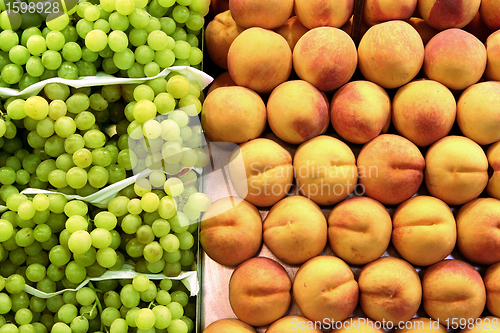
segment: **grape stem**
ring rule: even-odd
[[[100,302],[98,297],[96,297],[96,300],[94,304],[94,308],[96,305],[100,314],[101,313],[103,312],[102,306]],[[97,293],[97,292],[101,292],[101,293],[103,292],[99,290],[94,287],[91,281],[89,281],[88,286]],[[107,327],[106,329],[101,321],[101,331],[106,330],[104,331],[108,332]]]

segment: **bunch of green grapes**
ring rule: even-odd
[[[16,274],[22,275],[27,284],[46,293],[50,293],[67,288],[75,288],[88,277],[96,277],[102,275],[107,269],[118,270],[122,268],[126,258],[117,250],[121,243],[121,236],[113,227],[113,223],[94,225],[88,217],[88,205],[82,201],[76,200],[67,201],[62,194],[37,194],[31,199],[22,194],[11,194],[7,199],[6,203],[9,210],[3,213],[0,220],[0,230],[2,234],[0,238],[0,258],[2,262],[0,269],[0,275],[5,276]]]
[[[58,6],[57,11],[51,12],[45,20],[27,19],[26,16],[35,17],[41,13],[36,12],[32,13],[26,12],[21,15],[13,11],[4,11],[0,16],[0,27],[4,28],[0,35],[0,86],[16,88],[22,90],[39,81],[58,76],[67,79],[75,79],[81,76],[95,75],[97,71],[98,56],[83,46],[74,26],[70,24],[73,19],[71,15],[63,12],[63,8]],[[18,14],[21,21],[32,22],[29,26],[10,24],[18,21]]]
[[[106,280],[90,283],[86,286],[77,290],[66,290],[61,294],[47,298],[42,298],[31,295],[23,291],[24,283],[23,277],[17,273],[6,278],[0,275],[0,332],[4,333],[17,332],[52,332],[57,333],[72,332],[76,333],[97,332],[122,333],[133,331],[144,332],[190,333],[194,330],[195,310],[195,297],[188,297],[188,291],[179,281],[164,279],[155,283],[142,274],[131,280]]]
[[[78,194],[84,196],[95,192],[105,186],[127,178],[127,171],[132,170],[133,153],[125,149],[127,138],[114,137],[110,139],[105,131],[108,126],[119,123],[124,117],[124,105],[121,101],[121,86],[106,86],[94,92],[89,87],[71,91],[68,86],[57,83],[50,83],[44,89],[44,96],[34,96],[24,99],[9,98],[4,104],[7,114],[25,135],[28,147],[22,147],[31,152],[36,163],[33,167],[38,179],[45,184],[41,188],[51,187],[68,194]]]
[[[200,46],[201,33],[204,23],[204,17],[208,12],[210,1],[205,0],[173,1],[164,1],[160,3],[154,0],[148,4],[148,0],[101,0],[99,6],[87,1],[80,2],[77,9],[77,13],[80,18],[76,25],[77,33],[84,41],[87,49],[98,54],[102,59],[102,70],[109,74],[118,74],[125,77],[149,77],[157,75],[162,69],[172,66],[195,66],[199,69],[203,56]]]
[[[100,315],[102,330],[112,333],[125,333],[133,331],[140,332],[148,332],[189,333],[194,331],[195,309],[194,297],[189,297],[186,289],[179,281],[166,279],[151,281],[144,275],[139,275],[131,280],[120,280],[121,289],[109,290],[104,292],[102,311]]]

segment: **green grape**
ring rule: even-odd
[[[88,319],[83,316],[77,316],[72,320],[70,324],[70,328],[72,333],[84,333],[88,332],[89,328],[89,323]]]
[[[72,140],[77,140],[78,137],[73,136],[76,130],[76,124],[74,120],[70,117],[66,116],[61,116],[55,121],[54,126],[55,133],[61,138],[72,138],[68,141],[68,145]],[[66,149],[66,139],[64,144]]]
[[[26,271],[26,276],[28,280],[34,282],[38,282],[44,279],[46,275],[46,269],[43,265],[36,263],[29,265]]]
[[[191,53],[191,49],[192,49],[191,45],[187,42],[182,40],[177,40],[179,41],[175,41],[175,45],[173,49],[174,54],[177,59],[185,60],[188,59]]]
[[[21,39],[20,41],[21,45],[26,46],[28,38],[33,35],[38,35],[42,36],[42,33],[38,27],[33,26],[24,30],[21,35]]]
[[[113,56],[113,61],[117,68],[121,69],[122,70],[126,70],[132,67],[134,63],[135,59],[134,52],[128,48],[124,50],[125,51],[115,53]]]
[[[160,305],[156,305],[152,310],[155,315],[155,325],[154,325],[156,329],[165,329],[170,325],[172,321],[172,317],[170,311],[164,304]],[[168,292],[161,290],[162,291],[166,293],[168,296]],[[167,304],[171,302],[169,300],[169,302]],[[164,279],[167,280],[169,279]]]
[[[0,314],[2,314],[2,315],[7,313],[11,310],[12,306],[12,301],[10,297],[6,294],[4,293],[0,293]]]
[[[100,11],[98,7],[93,5],[88,5],[84,10],[84,17],[86,20],[94,22],[95,21],[100,18]]]
[[[188,60],[190,65],[193,66],[195,66],[201,63],[203,59],[203,53],[200,49],[196,47],[192,47],[191,50],[189,57],[186,59]]]
[[[127,16],[129,14],[125,15],[124,15],[117,11],[112,13],[109,18],[110,27],[112,30],[116,30],[125,31],[128,29],[129,25],[129,20]]]
[[[0,33],[0,49],[5,52],[9,52],[11,48],[19,44],[19,37],[14,31],[10,30],[5,30]]]
[[[21,79],[23,74],[23,70],[21,66],[16,64],[9,64],[5,66],[4,66],[2,70],[1,71],[1,79],[8,84],[13,84],[18,83]]]
[[[62,55],[65,60],[71,62],[75,62],[81,59],[82,55],[82,50],[79,44],[78,44],[74,42],[69,42],[64,45],[62,49]]]
[[[173,51],[169,49],[165,48],[165,49],[158,51],[155,52],[155,56],[154,60],[160,67],[161,68],[167,68],[173,65],[175,61],[175,55]]]
[[[104,132],[103,134],[100,130],[92,129],[86,132],[83,137],[85,142],[85,146],[89,148],[97,148],[102,147],[104,146],[106,142],[106,138]]]
[[[60,66],[62,63],[62,58],[60,53],[56,51],[50,50],[46,50],[42,55],[42,63],[45,68],[49,70],[57,70]]]
[[[125,319],[121,318],[117,318],[111,324],[109,332],[112,333],[124,333],[128,332],[128,326]]]
[[[170,35],[175,41],[180,40],[186,41],[187,39],[187,32],[181,27],[176,27],[174,32],[171,34]]]
[[[142,45],[138,47],[137,47],[135,51],[135,58],[137,62],[144,65],[149,63],[154,60],[155,55],[155,51],[150,47],[146,45]]]
[[[155,62],[150,62],[144,66],[144,72],[147,77],[153,77],[159,74],[160,72],[160,66]]]
[[[129,19],[130,23],[134,28],[141,29],[146,28],[148,25],[150,20],[150,16],[148,14],[144,9],[137,8],[130,14]]]
[[[117,260],[117,255],[116,251],[109,247],[105,247],[107,248],[102,248],[97,251],[96,258],[99,265],[105,268],[110,268],[116,264]]]
[[[100,2],[102,9],[108,12],[112,13],[115,9],[115,0],[101,0]]]
[[[94,29],[104,31],[102,32],[109,33],[110,29],[110,25],[108,21],[104,19],[98,19],[94,24]]]
[[[78,302],[82,305],[89,305],[93,304],[97,297],[95,291],[88,287],[83,287],[76,292],[76,298]]]
[[[47,50],[46,41],[42,36],[36,34],[29,37],[26,44],[27,48],[32,55],[35,56],[39,56],[41,55]]]
[[[46,21],[47,27],[51,30],[55,30],[60,31],[64,29],[68,26],[70,19],[67,13],[60,14],[59,12],[51,12],[47,17]]]
[[[151,32],[148,36],[147,41],[148,44],[153,50],[158,51],[162,50],[166,48],[169,42],[168,41],[168,37],[166,33],[160,30],[156,30]]]
[[[68,240],[68,246],[71,251],[72,252],[76,254],[83,254],[87,252],[90,248],[92,244],[92,241],[90,236],[88,232],[84,230],[77,230],[71,234]]]
[[[38,122],[36,128],[37,133],[40,137],[44,138],[48,138],[53,135],[54,131],[54,122],[51,118],[47,117]]]
[[[30,53],[27,48],[21,45],[16,45],[9,50],[9,57],[11,61],[15,64],[19,65],[23,65],[27,62],[30,57]]]
[[[141,308],[137,313],[135,317],[135,323],[138,329],[143,330],[148,330],[154,327],[154,326],[156,319],[154,312],[151,309],[147,308]]]
[[[145,76],[144,71],[144,65],[137,63],[139,62],[134,62],[132,66],[126,72],[126,76],[128,76],[130,78],[142,78]]]
[[[66,100],[66,104],[67,106],[68,112],[75,114],[88,110],[88,109],[90,105],[89,97],[83,93],[75,93]]]
[[[187,28],[193,31],[197,31],[202,29],[205,23],[204,18],[201,14],[194,12],[190,12],[188,20],[185,23]]]
[[[11,294],[15,294],[20,293],[23,289],[25,285],[25,280],[22,275],[16,274],[15,274],[8,276],[5,282],[5,290]]]
[[[90,51],[87,47],[83,47],[82,50],[82,59],[87,62],[95,62],[98,58],[98,53]]]
[[[192,34],[187,34],[186,38],[186,42],[187,42],[193,47],[198,47],[199,43],[198,37],[196,35]]]
[[[140,302],[140,293],[136,290],[134,288],[132,284],[127,284],[121,289],[120,294],[120,299],[123,305],[129,308],[133,308],[137,306]]]
[[[80,283],[85,279],[86,275],[86,271],[84,267],[80,265],[73,261],[72,261],[67,264],[65,272],[66,274],[67,279],[72,283]]]
[[[58,51],[62,50],[65,45],[65,38],[64,34],[59,31],[50,31],[47,36],[46,39],[46,45],[49,50]]]
[[[83,39],[85,39],[87,34],[94,29],[94,23],[86,20],[84,19],[82,19],[78,21],[76,25],[76,31],[79,37]]]
[[[145,30],[146,29],[140,29],[134,28],[129,32],[129,36],[128,37],[130,41],[131,44],[136,47],[146,44],[147,40],[148,34]]]
[[[110,33],[108,37],[108,44],[110,48],[113,52],[123,52],[128,46],[128,40],[127,36],[124,32],[119,30],[115,30]]]
[[[67,26],[67,27],[62,30],[61,31],[65,38],[65,42],[76,42],[78,39],[78,34],[76,28],[70,25]]]
[[[80,76],[79,75],[78,67],[74,64],[70,62],[63,62],[59,68],[58,71],[58,76],[65,79],[76,79]]]
[[[101,30],[92,30],[86,35],[85,40],[85,45],[90,51],[95,52],[99,52],[105,49],[107,45],[108,41],[107,40],[108,38],[105,32]]]
[[[135,8],[135,5],[134,0],[115,0],[115,7],[117,12],[122,15],[126,16],[130,15],[134,12]]]
[[[105,326],[110,327],[114,320],[118,319],[121,315],[119,310],[113,307],[106,307],[101,313],[101,323]]]

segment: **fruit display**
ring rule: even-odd
[[[69,332],[156,332],[187,333],[196,331],[198,282],[198,219],[211,205],[210,199],[203,191],[202,170],[209,162],[199,118],[204,98],[203,90],[212,79],[200,71],[202,59],[202,32],[210,1],[164,1],[95,1],[30,3],[5,1],[0,4],[0,113],[0,332],[60,333]]]
[[[492,0],[456,2],[449,0],[321,0],[268,1],[256,0],[218,0],[211,3],[213,19],[206,24],[204,69],[214,77],[201,112],[201,123],[214,159],[205,190],[214,203],[201,217],[200,230],[202,288],[199,332],[379,332],[435,331],[453,333],[500,331],[498,290],[500,201],[498,186],[499,108],[499,53],[500,1]]]

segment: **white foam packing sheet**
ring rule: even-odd
[[[89,282],[116,279],[132,279],[136,276],[141,274],[134,271],[132,264],[125,264],[120,271],[107,271],[102,275],[98,277],[85,279],[80,285],[74,289],[65,289],[52,293],[46,293],[36,289],[26,284],[23,290],[24,291],[29,294],[46,299],[63,293],[66,291],[76,291],[86,286]],[[161,280],[167,278],[173,280],[180,280],[190,292],[190,296],[194,296],[198,295],[199,289],[199,285],[197,271],[191,271],[187,272],[182,272],[179,276],[173,277],[168,277],[163,274],[143,274],[151,280]]]
[[[137,78],[121,78],[100,72],[93,76],[82,77],[74,80],[64,79],[56,77],[38,82],[20,91],[12,88],[0,88],[0,98],[5,99],[11,97],[27,98],[33,96],[38,95],[48,83],[62,83],[75,88],[91,87],[100,86],[122,84],[138,84],[146,82],[156,78],[165,78],[169,73],[174,72],[182,74],[190,81],[198,84],[202,90],[210,84],[213,80],[213,78],[201,71],[189,66],[173,66],[163,70],[157,75],[153,77]]]

